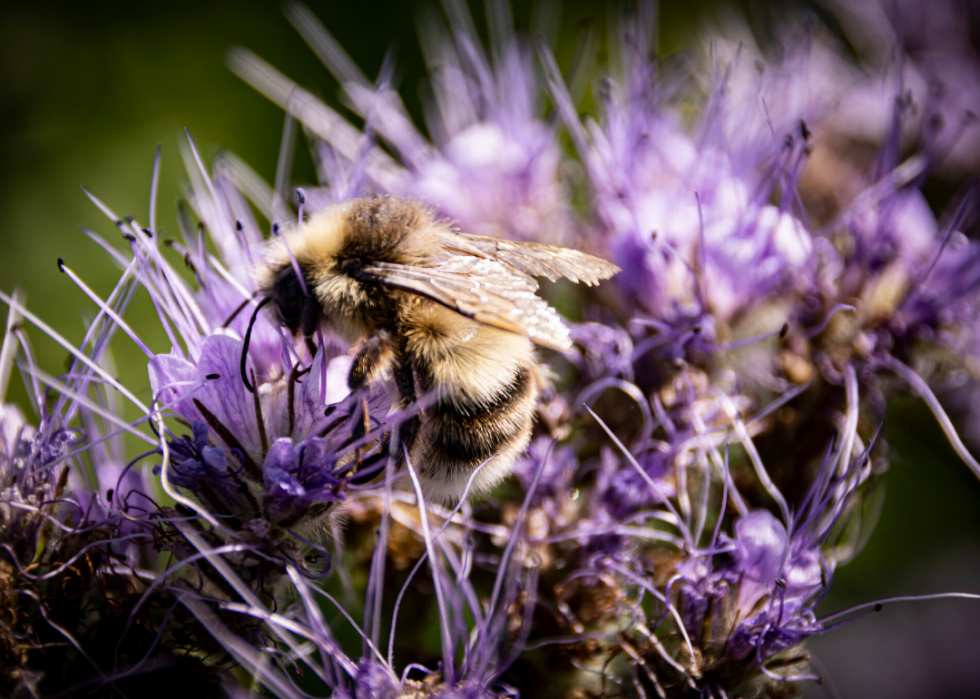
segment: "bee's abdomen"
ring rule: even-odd
[[[427,498],[448,503],[459,499],[476,467],[488,462],[473,479],[471,493],[486,491],[505,477],[526,447],[530,438],[539,385],[539,377],[532,344],[525,336],[477,322],[429,300],[420,298],[414,303],[406,303],[396,336],[402,339],[401,364],[411,371],[411,386],[398,386],[404,402],[423,400],[428,396],[438,396],[438,403],[425,408],[418,416],[418,429],[409,450],[413,466],[418,469]]]
[[[479,400],[470,399],[444,400],[425,415],[429,426],[428,435],[444,456],[463,463],[478,464],[507,446],[522,434],[528,427],[532,416],[536,397],[536,385],[528,367],[522,367],[516,371],[513,377],[495,394]]]
[[[429,498],[447,502],[458,499],[475,469],[492,457],[473,482],[472,492],[485,491],[494,486],[510,472],[515,461],[525,449],[530,439],[538,389],[534,366],[519,367],[493,394],[479,398],[466,398],[445,399],[422,414],[420,429],[412,451],[413,465],[418,468]]]

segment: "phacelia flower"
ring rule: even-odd
[[[0,674],[0,693],[11,696],[45,696],[74,693],[97,682],[107,682],[115,691],[132,692],[140,682],[156,682],[165,690],[187,695],[189,686],[204,694],[217,684],[216,673],[199,662],[174,651],[172,631],[183,624],[169,620],[176,601],[164,590],[146,590],[158,552],[153,545],[160,533],[152,490],[138,467],[121,465],[124,452],[119,433],[142,434],[117,414],[119,400],[104,389],[112,379],[97,362],[105,355],[113,324],[101,313],[90,326],[85,350],[73,347],[25,308],[19,295],[1,296],[11,309],[0,353],[0,598],[4,610],[0,633],[0,651],[5,659]],[[22,321],[33,322],[72,351],[74,359],[66,373],[54,378],[35,365]],[[17,405],[3,403],[13,363],[20,357],[19,370],[31,390],[39,416],[38,426],[31,425]]]
[[[774,52],[713,40],[706,61],[653,60],[650,5],[621,24],[622,70],[599,82],[597,118],[579,116],[579,96],[590,75],[563,76],[549,50],[518,35],[498,2],[488,14],[492,47],[485,49],[459,3],[446,3],[449,27],[427,19],[423,41],[432,84],[424,134],[410,119],[392,85],[390,63],[370,82],[307,9],[290,4],[287,16],[338,79],[359,128],[245,50],[232,53],[232,68],[287,112],[275,188],[228,152],[207,168],[189,136],[184,151],[189,176],[176,239],[161,240],[154,196],[146,227],[91,197],[123,235],[123,250],[86,229],[124,271],[108,296],[101,297],[63,260],[58,265],[99,308],[77,348],[5,294],[12,315],[0,354],[0,602],[0,651],[13,660],[0,674],[0,689],[37,695],[108,686],[121,692],[161,667],[179,690],[245,696],[244,684],[281,697],[488,699],[522,696],[782,697],[798,694],[798,681],[818,678],[806,641],[875,606],[821,616],[835,571],[859,549],[853,525],[888,466],[879,424],[897,385],[882,378],[892,372],[926,400],[966,459],[972,459],[918,368],[937,345],[965,365],[973,358],[979,277],[977,249],[962,233],[973,221],[967,194],[938,222],[921,185],[939,163],[935,153],[903,153],[908,104],[899,99],[873,162],[842,148],[821,161],[855,77],[811,29]],[[463,496],[453,508],[424,499],[417,465],[393,452],[403,425],[425,402],[394,408],[383,381],[370,391],[348,391],[351,351],[325,323],[307,343],[262,311],[256,280],[266,238],[330,204],[368,193],[393,193],[422,200],[473,234],[589,246],[623,267],[615,291],[580,297],[572,348],[542,377],[536,433],[510,478],[483,498]],[[73,355],[66,372],[54,378],[35,366],[19,318],[39,326]],[[116,335],[134,343],[147,357],[147,385],[127,388],[105,367]],[[137,288],[146,289],[169,342],[152,349],[124,320]],[[295,190],[288,167],[298,120],[309,135],[319,182]],[[3,402],[17,339],[38,426]],[[829,194],[825,183],[843,181],[827,163],[847,165],[846,191]],[[129,458],[121,434],[146,442],[146,453]],[[60,674],[39,662],[40,652],[56,654]],[[121,418],[123,399],[140,411],[136,421]],[[553,115],[537,84],[547,83]]]
[[[710,317],[728,327],[744,310],[799,289],[812,252],[811,237],[789,192],[798,173],[806,136],[799,127],[803,112],[783,130],[785,118],[774,124],[765,108],[767,93],[778,91],[795,76],[789,68],[769,66],[751,83],[733,80],[731,73],[744,74],[746,58],[736,55],[718,61],[709,97],[695,108],[699,113],[693,128],[687,126],[684,113],[693,98],[681,80],[660,78],[663,68],[649,60],[650,38],[643,21],[631,21],[624,26],[624,74],[605,80],[599,94],[601,105],[600,121],[581,124],[551,57],[545,56],[552,93],[589,175],[589,187],[597,217],[597,235],[603,249],[625,271],[616,277],[627,303],[654,318],[671,324]],[[781,129],[767,139],[753,138],[745,133],[769,127]]]
[[[426,18],[422,40],[430,73],[431,99],[426,105],[426,124],[431,142],[414,124],[389,82],[390,76],[384,68],[375,85],[370,83],[331,35],[305,7],[293,5],[286,10],[290,20],[339,81],[349,106],[366,121],[363,133],[338,114],[246,50],[235,50],[230,57],[231,68],[258,90],[287,110],[315,136],[312,148],[330,192],[344,191],[345,198],[368,192],[387,192],[423,200],[469,233],[507,238],[569,242],[573,223],[560,168],[563,160],[555,126],[543,118],[544,96],[539,89],[532,46],[505,21],[494,27],[496,42],[489,56],[474,31],[464,6],[451,5],[452,26],[445,28],[433,17]],[[398,157],[397,163],[380,149],[371,149],[372,139],[381,139]],[[325,193],[317,201],[336,201],[336,195]]]

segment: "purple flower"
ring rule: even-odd
[[[581,349],[581,355],[573,359],[586,380],[594,380],[608,376],[619,377],[629,380],[633,380],[633,364],[636,357],[634,350],[633,338],[623,329],[600,323],[583,323],[571,326],[571,337]]]
[[[791,315],[790,324],[802,326],[804,337],[789,343],[794,354],[802,341],[817,341],[813,356],[807,357],[831,382],[838,383],[845,363],[854,361],[862,365],[862,382],[896,360],[907,364],[919,344],[936,343],[949,350],[954,362],[972,354],[968,330],[977,320],[978,255],[963,233],[974,223],[974,191],[961,190],[939,224],[921,189],[932,173],[963,171],[967,160],[963,139],[973,139],[975,129],[965,128],[967,109],[939,86],[947,78],[954,84],[980,64],[966,42],[950,30],[966,9],[944,2],[924,13],[913,1],[886,7],[870,1],[833,9],[850,39],[864,59],[860,73],[845,65],[837,50],[817,32],[811,50],[819,60],[808,73],[815,87],[837,83],[831,92],[835,97],[808,120],[813,148],[808,153],[803,177],[793,183],[814,221],[816,248],[810,283]],[[971,94],[966,88],[953,93]]]
[[[920,352],[940,349],[945,358],[963,366],[974,361],[973,330],[980,315],[980,259],[976,245],[961,232],[973,224],[976,188],[964,189],[955,199],[941,227],[921,191],[921,184],[936,165],[927,149],[899,163],[902,130],[907,110],[899,99],[872,176],[864,176],[865,188],[823,225],[816,240],[814,272],[810,284],[790,314],[790,331],[778,362],[790,380],[800,383],[810,380],[818,370],[829,383],[844,384],[846,372],[855,367],[861,384],[881,388],[880,374],[895,373],[926,401],[963,460],[980,476],[980,465],[963,445],[929,385],[930,375],[921,377],[911,368]],[[805,182],[801,192],[811,195]]]
[[[469,233],[509,238],[567,242],[573,226],[565,189],[558,171],[564,159],[554,126],[543,119],[544,100],[538,86],[531,46],[506,22],[497,27],[497,42],[489,58],[465,16],[455,16],[449,30],[432,20],[424,26],[425,56],[429,65],[432,100],[426,104],[426,126],[432,142],[413,124],[383,69],[376,86],[369,83],[326,29],[304,7],[292,5],[289,18],[338,79],[352,108],[366,121],[363,134],[330,109],[246,50],[236,50],[231,57],[232,68],[247,82],[295,116],[318,138],[314,145],[330,192],[311,191],[315,207],[367,192],[388,192],[422,199]],[[399,155],[399,164],[371,145],[374,137],[382,139]],[[460,4],[453,12],[467,13]]]
[[[239,449],[238,460],[250,463],[245,470],[250,471],[262,463],[270,442],[283,437],[301,440],[319,435],[337,422],[335,414],[325,415],[327,405],[320,397],[320,391],[344,399],[347,392],[344,379],[329,367],[323,372],[323,349],[319,350],[304,376],[300,377],[298,371],[258,385],[257,394],[248,393],[241,379],[238,367],[243,348],[242,341],[228,335],[214,334],[202,340],[200,358],[196,363],[170,355],[159,355],[150,362],[151,385],[158,403],[171,406],[174,411],[190,421],[209,426],[227,450]],[[346,361],[335,359],[340,368],[346,368]],[[252,367],[249,355],[246,372]]]
[[[311,512],[328,512],[324,508],[313,503],[338,502],[344,498],[343,490],[347,483],[346,472],[341,461],[343,454],[338,452],[329,441],[314,437],[297,443],[288,438],[277,439],[270,447],[262,467],[266,490],[264,506],[266,518],[272,522],[292,524],[309,516]],[[311,530],[317,525],[313,522],[304,522],[304,530]]]
[[[538,479],[535,495],[544,498],[551,497],[564,492],[571,486],[573,476],[578,466],[574,449],[566,446],[553,447],[554,440],[542,436],[535,439],[529,446],[524,456],[518,462],[513,472],[524,488],[528,489],[535,478],[539,467],[544,462],[543,470]]]
[[[671,454],[652,450],[641,455],[637,460],[644,473],[645,477],[627,467],[622,460],[609,451],[604,451],[598,473],[595,493],[602,503],[597,514],[600,521],[619,522],[646,507],[664,503],[664,498],[675,496],[677,491],[672,478],[674,474],[674,460]],[[648,477],[657,485],[656,490],[651,488],[646,477]]]
[[[746,74],[737,55],[716,75],[710,100],[699,107],[700,115],[693,130],[685,127],[680,108],[688,109],[690,96],[675,82],[659,79],[659,71],[647,60],[648,38],[639,22],[625,27],[624,74],[602,87],[600,123],[581,124],[549,56],[551,89],[588,173],[601,245],[623,270],[616,280],[629,304],[668,324],[709,315],[729,325],[746,309],[800,288],[813,249],[809,232],[798,216],[796,204],[783,188],[797,179],[804,138],[798,126],[804,112],[774,122],[762,107],[765,93],[789,78],[769,80],[769,71],[782,76],[778,67],[768,69],[753,82],[729,80],[729,73]],[[753,138],[751,133],[775,127],[777,137]]]
[[[118,633],[131,622],[140,630],[149,619],[136,605],[147,586],[137,579],[146,573],[140,567],[154,562],[148,546],[157,526],[148,514],[156,509],[138,470],[120,466],[122,430],[140,433],[116,414],[119,399],[106,391],[104,382],[113,381],[95,362],[107,347],[98,334],[106,329],[100,315],[89,329],[84,351],[72,346],[27,310],[16,292],[12,298],[0,293],[11,309],[0,353],[0,557],[4,571],[1,587],[6,611],[0,635],[5,661],[0,672],[0,693],[25,696],[74,691],[89,673],[99,679],[108,657],[125,666],[146,661],[169,663],[174,657],[149,634],[136,630],[131,636],[138,650],[117,650]],[[76,359],[62,376],[52,377],[35,365],[25,329],[18,325],[22,319],[38,325],[69,349]],[[19,368],[38,413],[38,426],[31,425],[17,406],[3,403],[14,360],[20,354]],[[148,606],[156,608],[166,595],[147,594]],[[118,674],[113,681],[127,683]],[[109,429],[122,423],[124,429]]]
[[[704,559],[689,561],[678,567],[682,617],[692,636],[707,628],[701,646],[724,657],[705,655],[705,666],[720,672],[726,663],[756,663],[771,679],[782,679],[783,674],[765,670],[767,660],[794,648],[811,635],[826,630],[812,609],[830,589],[834,567],[848,557],[848,545],[828,546],[828,538],[840,521],[851,513],[861,485],[873,474],[869,447],[840,470],[844,461],[839,447],[826,451],[823,466],[802,504],[799,516],[787,526],[766,510],[754,510],[740,517],[734,525],[734,537],[722,536],[714,562],[710,564]],[[706,628],[709,613],[717,615]]]
[[[294,676],[302,669],[303,690],[353,699],[514,697],[544,686],[601,695],[615,685],[636,696],[741,696],[786,694],[788,682],[813,677],[802,644],[834,626],[815,611],[832,584],[834,570],[855,551],[850,520],[884,468],[865,423],[871,407],[893,395],[878,376],[885,368],[902,376],[945,419],[926,383],[901,362],[918,358],[918,342],[940,343],[963,355],[975,335],[978,256],[965,235],[969,206],[939,225],[920,190],[935,153],[901,162],[902,104],[874,168],[840,152],[848,178],[818,159],[854,76],[818,41],[769,55],[716,40],[706,62],[650,61],[649,6],[622,27],[623,70],[598,88],[599,120],[583,119],[546,48],[540,51],[558,116],[546,121],[533,52],[497,4],[488,15],[493,47],[483,49],[460,5],[447,2],[450,27],[424,26],[432,87],[424,136],[394,93],[388,64],[372,84],[307,9],[292,4],[287,15],[340,81],[348,107],[364,121],[359,129],[247,52],[233,54],[234,69],[287,111],[282,162],[288,162],[297,118],[310,135],[320,185],[288,197],[290,172],[279,172],[275,191],[232,155],[223,154],[208,171],[190,139],[184,151],[190,177],[177,240],[161,241],[153,212],[146,228],[93,199],[125,236],[124,253],[89,232],[125,271],[103,300],[64,264],[59,265],[99,307],[93,324],[63,377],[29,368],[40,420],[33,429],[15,409],[0,409],[0,552],[23,564],[49,545],[44,565],[59,566],[77,552],[55,548],[90,530],[94,581],[118,581],[122,567],[160,563],[161,577],[139,569],[146,582],[114,639],[122,647],[149,628],[160,634],[133,647],[179,646],[195,657],[228,657],[275,696],[299,696]],[[403,418],[383,389],[348,393],[349,349],[324,327],[312,351],[259,310],[254,271],[268,233],[328,204],[370,192],[392,192],[425,200],[472,233],[599,247],[623,267],[618,295],[582,297],[574,349],[542,394],[538,433],[492,500],[463,498],[453,509],[422,499],[417,464],[388,470]],[[148,358],[149,406],[102,368],[112,333],[125,333]],[[169,340],[167,353],[148,346],[123,320],[137,283],[146,289]],[[588,213],[573,221],[569,200],[577,169],[585,168]],[[149,452],[128,463],[116,431],[149,441]],[[150,461],[174,507],[159,504],[140,466]],[[819,462],[808,443],[821,440],[829,422],[838,432]],[[119,650],[113,681],[144,661]],[[40,589],[33,571],[17,564],[19,591]],[[140,409],[137,422],[120,419],[119,395]],[[0,399],[10,364],[9,342],[0,351]],[[568,129],[578,161],[559,144],[558,121]],[[846,180],[847,196],[828,196],[821,183]],[[191,284],[172,266],[176,251],[195,278]]]
[[[194,493],[216,512],[240,526],[258,517],[307,531],[315,525],[302,521],[304,513],[322,515],[323,507],[310,507],[313,500],[342,500],[341,476],[355,471],[350,449],[352,419],[378,426],[388,412],[389,400],[382,386],[361,397],[349,396],[345,379],[350,363],[337,339],[323,334],[315,357],[306,356],[306,348],[258,312],[253,268],[261,256],[262,235],[240,187],[247,189],[259,208],[270,214],[281,204],[244,165],[229,155],[217,161],[213,174],[208,173],[190,138],[185,153],[193,182],[186,198],[201,223],[195,234],[187,210],[181,214],[183,242],[165,241],[183,255],[199,286],[192,290],[164,258],[152,229],[140,228],[134,221],[122,222],[100,201],[92,199],[117,222],[130,244],[132,258],[116,253],[147,291],[173,344],[169,354],[153,354],[144,344],[154,402],[150,420],[173,414],[182,418],[193,434],[166,433],[168,470],[159,468],[169,482]],[[303,453],[327,445],[335,459],[303,470],[302,486],[284,488],[286,470],[263,466],[277,461],[270,448],[281,448],[283,439]],[[208,255],[204,235],[209,236],[220,256]],[[381,448],[377,437],[359,455]],[[289,505],[281,502],[283,495],[294,499]],[[315,492],[312,500],[300,495]]]
[[[807,602],[824,589],[826,579],[819,544],[799,535],[790,540],[783,524],[767,511],[755,511],[736,522],[733,556],[735,563],[733,569],[738,578],[738,594],[734,605],[745,617],[729,640],[731,655],[738,660],[759,646],[759,634],[768,634],[760,651],[763,658],[793,647],[820,628],[809,619],[794,619]],[[756,612],[760,601],[765,599],[770,602]]]
[[[947,0],[928,4],[909,0],[888,4],[869,1],[832,5],[832,11],[848,40],[859,54],[866,74],[844,93],[841,108],[831,115],[835,131],[857,141],[882,143],[897,136],[907,143],[917,143],[946,177],[975,175],[980,165],[976,155],[980,139],[980,132],[974,125],[976,113],[980,113],[980,57],[970,39],[968,28],[976,21],[975,10],[969,4]],[[899,133],[891,133],[890,123],[896,108],[896,94],[905,110],[904,122]]]

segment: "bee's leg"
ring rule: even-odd
[[[350,472],[355,475],[349,479],[349,483],[361,485],[369,482],[377,476],[382,470],[390,455],[390,433],[386,431],[382,438],[380,447],[377,452],[366,458],[361,459]]]
[[[348,378],[348,385],[352,391],[358,391],[366,388],[391,370],[395,359],[395,354],[390,332],[381,330],[375,334],[365,339],[353,360]],[[361,396],[362,420],[352,428],[352,438],[356,440],[364,436],[370,429],[370,416],[366,389]],[[355,460],[361,463],[361,453],[359,449]]]
[[[312,338],[317,329],[319,323],[321,307],[318,301],[313,296],[307,296],[304,301],[301,318],[301,325],[303,334],[310,357],[311,361],[315,356],[317,348]]]
[[[385,330],[381,330],[362,341],[361,345],[352,362],[348,380],[349,387],[353,392],[373,383],[391,370],[395,359],[394,347],[390,333]]]
[[[366,392],[362,392],[360,399],[361,420],[353,427],[352,434],[355,439],[359,439],[365,435],[370,431],[370,420],[369,407]]]
[[[406,407],[415,402],[416,398],[414,371],[409,363],[401,363],[395,371],[394,379],[402,401],[402,407]],[[418,415],[414,415],[399,426],[399,443],[410,451],[415,441],[419,428],[420,423]],[[399,448],[399,461],[401,461],[401,448]]]

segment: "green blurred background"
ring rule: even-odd
[[[225,51],[242,44],[337,107],[337,85],[287,22],[278,3],[253,0],[179,0],[166,3],[64,2],[28,8],[5,4],[0,13],[0,289],[9,293],[15,286],[26,290],[28,306],[76,344],[82,337],[84,320],[95,308],[55,266],[59,256],[104,297],[119,276],[105,254],[76,229],[85,224],[119,244],[118,232],[78,189],[83,184],[119,213],[146,222],[154,148],[163,147],[159,217],[164,236],[177,232],[174,206],[185,178],[177,143],[186,126],[208,160],[222,147],[234,151],[270,182],[274,177],[283,120],[282,112],[236,78],[225,66]],[[955,457],[929,414],[917,400],[893,405],[886,431],[896,451],[880,523],[862,556],[839,571],[825,611],[887,596],[957,590],[980,592],[980,484]],[[842,696],[980,696],[980,649],[974,639],[980,623],[980,602],[945,601],[894,607],[810,644]],[[369,77],[375,74],[389,48],[395,48],[402,96],[415,117],[421,114],[417,87],[424,71],[414,29],[419,3],[311,2],[311,7]],[[660,9],[660,47],[666,53],[694,41],[699,24],[732,10],[726,2],[665,2]],[[567,56],[586,17],[603,27],[609,11],[604,2],[568,2],[562,4],[559,57]],[[124,338],[114,344],[119,377],[143,400],[150,401],[144,356]],[[145,296],[141,293],[127,318],[155,352],[170,349]],[[39,364],[54,374],[64,366],[66,352],[31,329]],[[766,32],[769,2],[743,3],[757,32]],[[16,377],[7,397],[30,410],[26,392]],[[293,171],[299,181],[312,179],[311,162],[299,157]],[[525,23],[531,7],[524,1],[514,7],[518,22]],[[482,6],[472,5],[477,24],[482,24]],[[825,690],[811,686],[807,695],[822,696]]]

